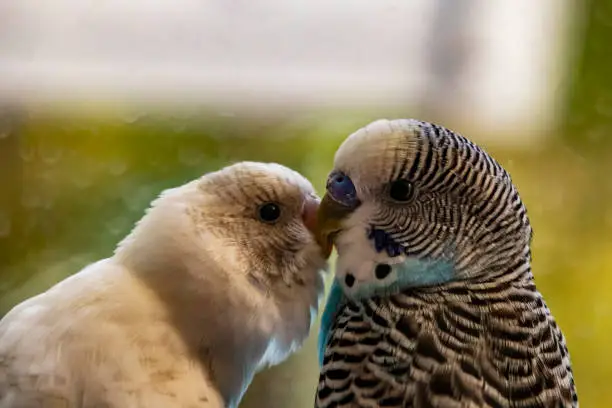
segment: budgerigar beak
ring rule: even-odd
[[[317,222],[317,229],[316,233],[317,241],[325,253],[326,257],[329,257],[333,248],[335,238],[342,228],[342,222],[354,211],[356,207],[343,205],[330,197],[329,194],[325,194],[318,209]]]

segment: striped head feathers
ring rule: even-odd
[[[367,296],[394,293],[408,287],[434,286],[461,280],[486,280],[501,279],[508,269],[529,271],[531,230],[525,208],[508,173],[481,148],[464,137],[438,125],[412,119],[378,120],[354,132],[342,143],[335,156],[334,165],[327,182],[327,191],[319,210],[320,241],[333,241],[338,251],[337,278],[347,295],[358,298]]]

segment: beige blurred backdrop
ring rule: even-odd
[[[56,0],[52,3],[29,0],[4,0],[0,5],[0,316],[23,299],[38,293],[93,261],[108,256],[158,192],[240,159],[275,161],[295,168],[311,179],[321,194],[337,146],[351,132],[377,118],[411,117],[438,122],[479,142],[505,166],[517,184],[534,226],[534,270],[537,284],[567,336],[581,402],[586,407],[612,407],[607,387],[612,375],[612,356],[606,350],[612,331],[612,202],[612,53],[608,52],[612,29],[612,1],[557,0],[493,2],[483,0],[431,1],[299,0],[131,1]],[[240,407],[312,408],[318,376],[316,352],[316,326],[303,349],[283,364],[258,374]]]

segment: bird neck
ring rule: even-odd
[[[207,265],[205,270],[193,270],[187,265],[174,264],[161,268],[157,266],[148,268],[141,264],[138,270],[131,270],[154,294],[160,307],[164,312],[164,324],[170,325],[188,351],[188,358],[201,366],[211,384],[223,398],[228,408],[235,407],[242,397],[258,368],[270,342],[270,336],[261,320],[270,313],[259,301],[258,296],[239,282],[239,278],[230,279],[220,267],[213,264]]]
[[[527,248],[527,253],[517,253],[512,256],[504,258],[499,258],[493,262],[488,263],[483,267],[476,268],[470,273],[466,274],[463,283],[467,283],[470,285],[485,285],[499,283],[512,282],[516,283],[533,281],[533,277],[531,269],[531,257],[530,252]]]
[[[245,275],[240,275],[227,269],[236,267],[230,260],[226,263],[201,251],[195,257],[184,251],[178,251],[179,256],[173,255],[173,251],[156,251],[145,257],[129,256],[132,252],[127,244],[119,258],[129,271],[150,289],[164,313],[164,324],[172,325],[172,330],[177,333],[188,351],[189,359],[198,363],[209,378],[211,384],[223,398],[228,408],[236,407],[257,370],[270,342],[270,328],[265,326],[261,321],[273,313],[269,307],[264,307],[263,296],[255,291]],[[144,250],[143,243],[135,241],[138,251]]]
[[[440,301],[446,301],[446,294],[465,291],[472,292],[485,293],[489,290],[508,286],[525,288],[531,290],[535,290],[534,280],[531,268],[530,259],[523,257],[507,263],[491,265],[487,268],[480,269],[460,279],[456,279],[436,285],[416,287],[407,287],[402,290],[397,291],[392,295],[399,294],[409,296],[425,296],[435,303],[437,298]],[[442,295],[438,298],[434,296],[438,294]],[[429,298],[430,294],[434,297]]]
[[[427,279],[433,284],[425,285],[414,285],[414,278],[410,282],[406,281],[401,285],[395,285],[379,292],[371,291],[370,296],[356,298],[351,295],[350,299],[343,291],[342,286],[335,278],[332,284],[322,316],[320,330],[318,334],[318,354],[319,364],[323,365],[324,353],[333,324],[338,314],[348,302],[365,302],[373,298],[375,302],[385,302],[390,298],[398,295],[405,299],[415,299],[418,303],[418,307],[423,307],[422,299],[427,299],[427,304],[435,305],[441,302],[446,302],[447,297],[443,294],[453,293],[458,290],[464,297],[466,293],[481,293],[484,299],[489,294],[494,294],[491,289],[498,290],[508,286],[520,287],[532,291],[536,291],[530,264],[530,256],[524,257],[518,257],[514,263],[496,265],[487,270],[483,271],[474,278],[466,280],[449,280],[445,279],[453,270],[447,270],[443,273],[439,270],[436,276]],[[416,273],[424,272],[423,265],[418,265]],[[434,265],[436,269],[447,268]]]
[[[234,247],[206,230],[196,230],[186,205],[181,200],[169,201],[162,200],[141,219],[133,230],[118,246],[113,257],[114,261],[123,266],[152,293],[150,308],[160,312],[164,325],[170,325],[188,351],[188,358],[198,363],[209,377],[210,382],[224,399],[227,407],[236,406],[253,377],[269,347],[272,330],[276,329],[275,311],[267,293],[262,293],[254,288],[248,274],[240,272],[248,269]]]
[[[341,308],[348,300],[342,290],[341,286],[336,279],[334,279],[328,296],[325,305],[321,319],[321,322],[317,342],[319,364],[322,366],[323,362],[324,352],[331,329],[337,315]]]

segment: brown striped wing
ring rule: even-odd
[[[326,351],[316,397],[316,407],[449,407],[579,407],[569,357],[563,336],[538,292],[529,288],[509,287],[498,302],[486,294],[465,290],[441,294],[403,295],[346,305],[334,323]]]

